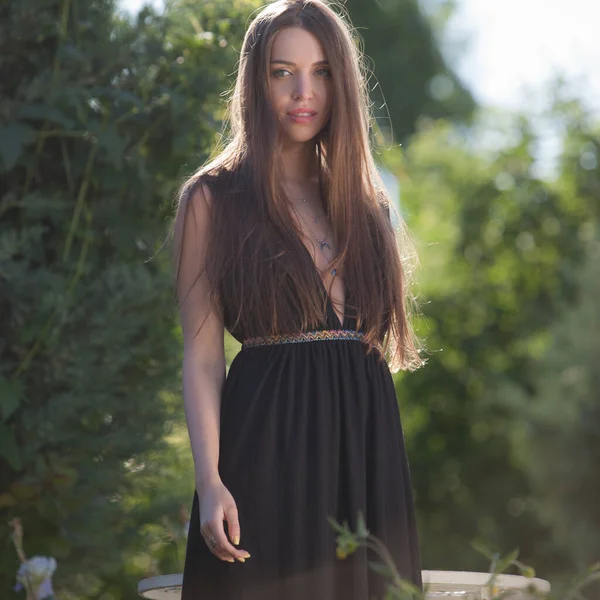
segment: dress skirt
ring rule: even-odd
[[[378,359],[377,351],[367,355],[364,343],[354,339],[326,339],[301,342],[243,347],[232,362],[222,392],[219,474],[237,504],[241,533],[240,546],[252,555],[245,563],[221,561],[211,553],[201,535],[198,495],[193,496],[183,581],[183,600],[383,600],[388,580],[369,567],[368,561],[381,561],[372,551],[362,548],[342,559],[336,556],[336,534],[327,517],[348,525],[355,532],[359,512],[363,514],[367,529],[386,545],[402,577],[422,587],[419,547],[408,460],[393,379],[386,363]]]

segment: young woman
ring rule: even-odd
[[[369,113],[363,61],[345,17],[320,0],[279,0],[266,6],[255,16],[244,38],[235,90],[230,105],[231,137],[226,147],[182,187],[175,225],[177,284],[184,341],[183,387],[185,408],[195,467],[195,485],[183,583],[183,600],[366,600],[384,595],[386,580],[370,568],[366,561],[379,558],[362,548],[344,559],[336,558],[336,535],[328,516],[355,529],[359,512],[364,516],[367,528],[387,545],[401,575],[421,587],[420,559],[409,470],[391,370],[412,370],[423,365],[407,315],[407,268],[400,255],[387,200],[369,148]],[[243,345],[225,374],[224,327]]]

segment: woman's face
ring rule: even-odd
[[[319,41],[313,34],[302,28],[290,27],[281,30],[276,34],[273,42],[269,66],[271,95],[272,104],[283,130],[284,138],[294,142],[307,142],[318,134],[329,119],[333,97],[333,88],[329,66]],[[310,116],[294,115],[297,111],[310,113]]]

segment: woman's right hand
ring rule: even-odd
[[[232,543],[239,542],[240,529],[237,506],[233,497],[229,491],[221,481],[216,481],[197,487],[199,500],[200,520],[201,533],[211,552],[217,557],[225,561],[232,562],[236,560],[243,562],[250,557],[249,553],[242,549],[235,548]],[[231,542],[227,539],[223,523],[226,519],[228,526],[228,532]],[[216,544],[211,544],[211,540],[215,540]]]

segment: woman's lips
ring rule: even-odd
[[[292,113],[288,113],[288,117],[294,122],[301,124],[305,124],[310,123],[316,118],[317,114],[318,113],[316,113],[309,115],[300,115]]]

